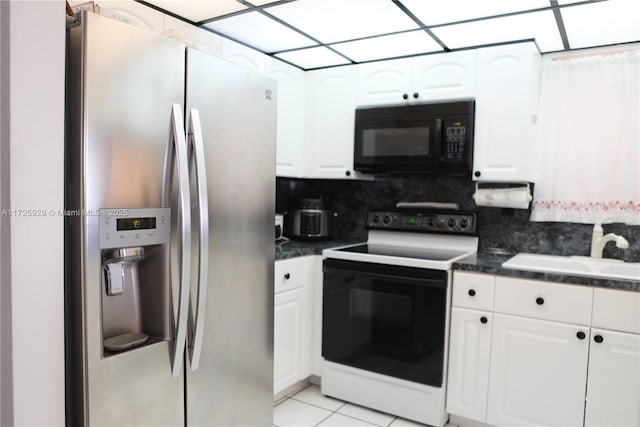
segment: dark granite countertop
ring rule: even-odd
[[[496,254],[480,252],[469,257],[459,260],[452,265],[454,270],[484,273],[513,277],[582,285],[640,292],[640,280],[636,281],[630,281],[610,279],[602,279],[578,276],[559,274],[525,271],[512,269],[502,268],[501,264],[516,254]]]
[[[607,288],[640,292],[640,281],[631,281],[608,279],[602,279],[570,275],[534,272],[503,268],[501,264],[516,254],[500,254],[480,252],[469,257],[459,260],[452,265],[454,270],[475,272],[530,279]],[[275,259],[280,260],[309,255],[321,255],[323,249],[353,244],[359,242],[321,241],[299,241],[292,240],[276,243]]]
[[[280,260],[309,255],[321,255],[323,249],[347,245],[349,244],[358,243],[358,242],[323,241],[302,241],[290,240],[286,241],[276,242],[275,260]]]

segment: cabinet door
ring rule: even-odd
[[[353,178],[353,153],[354,129],[356,94],[356,66],[346,66],[314,71],[310,71],[306,73],[308,93],[307,100],[305,137],[309,145],[311,166],[310,177],[317,178]]]
[[[589,359],[589,365],[587,391],[587,402],[585,414],[585,426],[640,426],[640,335],[599,329],[592,329]]]
[[[222,58],[243,68],[244,68],[256,71],[261,73],[265,73],[266,63],[266,55],[256,50],[247,47],[229,39],[223,38],[222,45]]]
[[[453,307],[451,317],[450,341],[448,373],[447,406],[447,412],[485,423],[490,355],[492,314],[479,311]]]
[[[537,107],[540,67],[540,56],[533,43],[502,46],[478,50],[477,88],[474,151],[474,179],[488,181],[534,181],[531,158],[534,153],[533,140],[535,117]]]
[[[278,81],[277,93],[277,135],[276,176],[297,177],[303,176],[305,171],[304,154],[304,71],[274,59],[267,58],[268,64],[268,75]]]
[[[420,56],[413,58],[413,83],[410,95],[413,99],[414,92],[418,94],[417,101],[436,101],[450,99],[474,98],[476,94],[476,50],[471,50],[433,55]]]
[[[588,328],[574,325],[498,314],[494,313],[487,414],[487,423],[497,425],[548,425],[581,426],[583,421],[588,353],[589,345]],[[583,335],[581,340],[577,335],[580,331]]]
[[[368,106],[392,104],[399,104],[413,100],[412,94],[416,91],[412,88],[412,59],[401,59],[399,60],[393,60],[361,64],[357,66],[358,81],[357,88],[358,92],[357,101],[357,106]]]
[[[302,327],[303,321],[304,293],[303,289],[295,289],[275,295],[274,300],[274,395],[300,380],[301,360]]]

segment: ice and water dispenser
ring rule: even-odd
[[[144,208],[142,209],[101,209],[105,214],[100,216],[101,296],[103,355],[108,356],[162,340],[169,340],[171,336],[171,295],[169,271],[169,262],[171,218],[169,208]]]

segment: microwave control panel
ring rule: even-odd
[[[467,157],[467,148],[471,132],[468,128],[468,119],[462,116],[460,117],[447,117],[444,124],[444,136],[443,156],[446,160],[453,161],[465,161]]]

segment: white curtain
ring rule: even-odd
[[[619,46],[617,52],[584,53],[576,57],[544,56],[543,61],[537,144],[539,178],[536,182],[531,221],[555,221],[585,223],[606,222],[621,222],[640,225],[640,45],[632,47]]]

